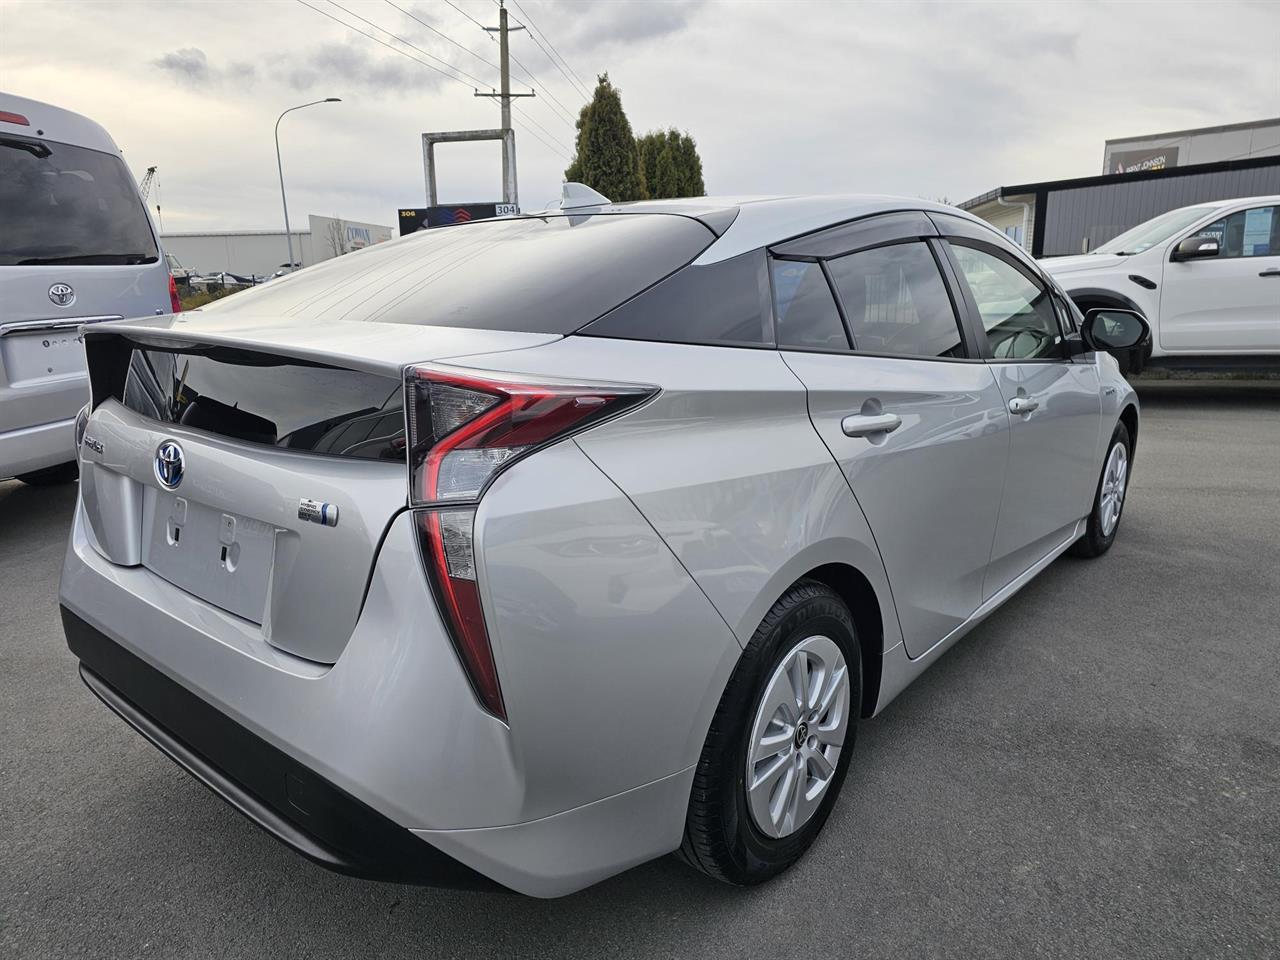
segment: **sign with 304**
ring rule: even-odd
[[[400,208],[399,213],[399,231],[402,236],[424,228],[465,223],[475,220],[517,215],[520,211],[515,204],[503,203],[469,203],[465,204],[439,205],[425,208]]]

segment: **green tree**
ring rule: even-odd
[[[670,140],[664,138],[663,144],[657,155],[655,163],[655,176],[651,186],[651,195],[655,198],[673,198],[682,196],[682,180],[681,171],[677,163],[676,153],[672,148]]]
[[[706,195],[706,189],[703,177],[702,163],[694,140],[687,132],[679,136],[678,146],[674,148],[677,158],[677,163],[681,176],[681,195],[687,197],[700,197]]]
[[[607,74],[600,74],[591,102],[583,107],[577,122],[576,155],[565,172],[566,179],[583,183],[614,201],[646,200],[648,193],[637,143],[621,103],[620,91],[611,84]]]
[[[661,132],[653,131],[639,138],[637,144],[650,199],[659,198],[659,194],[655,193],[655,185],[657,181],[657,157],[665,145],[665,137]]]
[[[637,140],[650,199],[704,196],[706,192],[702,174],[702,166],[695,142],[689,135],[673,128],[666,131],[651,131]],[[660,159],[664,152],[670,155],[670,169],[663,163],[664,174],[659,171]]]

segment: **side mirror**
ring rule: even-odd
[[[1216,238],[1208,236],[1197,236],[1187,238],[1178,243],[1171,255],[1170,259],[1174,262],[1179,262],[1198,259],[1214,258],[1218,256],[1220,251],[1220,244]]]
[[[1150,335],[1150,328],[1146,320],[1135,311],[1107,308],[1098,308],[1087,311],[1080,335],[1090,351],[1123,352],[1137,347],[1146,342]]]

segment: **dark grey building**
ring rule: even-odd
[[[1280,195],[1280,155],[1189,165],[1111,175],[1004,186],[958,205],[994,224],[1037,257],[1078,254],[1097,247],[1133,226],[1173,209],[1202,202],[1253,196]]]
[[[987,220],[1037,257],[1085,253],[1126,230],[1169,210],[1206,201],[1280,194],[1280,122],[1280,118],[1108,140],[1104,146],[1103,176],[1003,186],[958,205]]]

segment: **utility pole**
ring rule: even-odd
[[[517,97],[534,97],[535,93],[510,93],[510,78],[508,34],[510,30],[524,30],[524,26],[508,27],[508,13],[503,0],[499,0],[500,11],[498,28],[484,27],[486,31],[499,33],[500,59],[500,93],[484,93],[476,91],[474,96],[500,99],[501,115],[501,129],[505,134],[512,130],[511,121],[511,99]],[[518,196],[516,172],[516,162],[513,136],[505,136],[503,140],[503,180],[504,202],[518,205]]]

